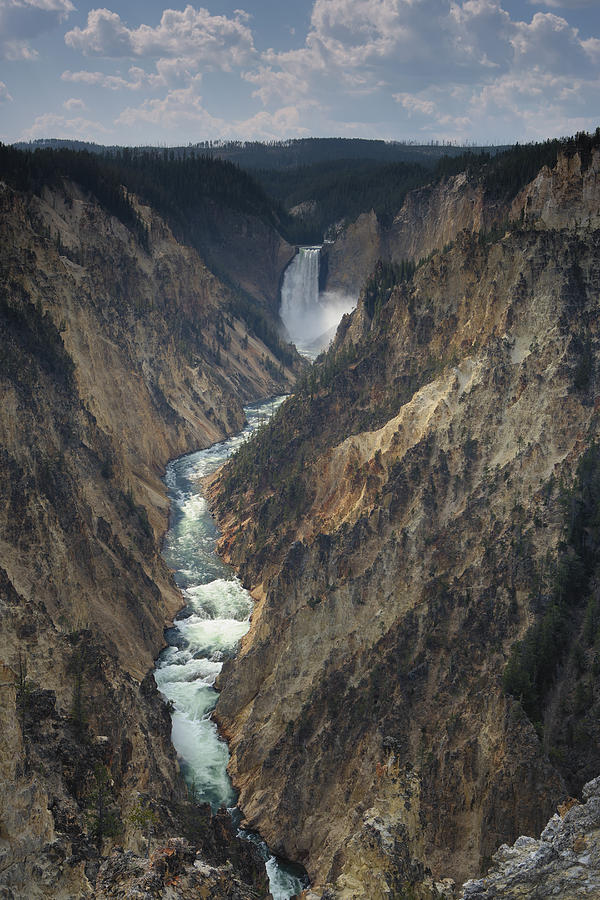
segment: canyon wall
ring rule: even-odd
[[[474,232],[485,231],[507,216],[509,206],[505,203],[488,201],[482,184],[462,173],[418,190],[409,192],[402,207],[389,225],[382,225],[374,212],[364,213],[353,223],[346,227],[332,244],[325,245],[327,273],[325,289],[357,296],[379,258],[396,262],[411,259],[418,260],[452,242],[462,230]]]
[[[280,283],[283,271],[294,255],[295,249],[281,237],[275,229],[256,216],[240,213],[214,201],[209,203],[195,223],[195,232],[199,248],[203,258],[214,272],[220,276],[228,285],[239,287],[274,316],[278,316]]]
[[[288,350],[289,369],[233,312],[233,297],[193,250],[176,241],[167,226],[150,208],[135,204],[149,235],[147,247],[90,195],[66,179],[30,195],[0,183],[0,267],[4,289],[0,298],[2,408],[0,414],[0,655],[3,727],[0,732],[0,765],[3,787],[0,803],[0,888],[6,897],[93,897],[100,852],[111,834],[131,849],[143,850],[141,830],[130,818],[141,798],[157,819],[157,835],[191,835],[214,866],[238,854],[247,896],[265,895],[264,870],[208,812],[196,813],[186,799],[170,739],[170,717],[157,692],[150,668],[163,643],[163,628],[183,602],[157,549],[167,524],[168,506],[161,476],[168,458],[208,445],[242,428],[243,403],[290,389],[300,364]],[[269,235],[268,253],[286,247],[275,233]],[[107,812],[98,837],[93,831],[104,805]]]
[[[264,433],[216,478],[212,490],[224,534],[220,548],[252,590],[257,604],[239,656],[223,670],[217,718],[233,752],[230,767],[244,816],[276,848],[305,864],[314,881],[313,895],[331,898],[440,897],[486,866],[497,847],[523,833],[538,833],[558,801],[599,771],[595,670],[595,528],[592,524],[597,466],[598,295],[600,290],[598,192],[589,188],[598,164],[597,151],[590,166],[577,157],[542,172],[513,208],[513,222],[500,238],[466,229],[453,236],[453,246],[432,254],[409,281],[390,288],[385,266],[379,267],[325,359],[307,378]],[[523,639],[538,654],[529,673],[514,647]],[[522,691],[502,677],[510,660],[524,678]],[[430,234],[451,238],[451,227],[435,221]],[[579,198],[569,214],[564,197]]]
[[[561,228],[571,223],[588,224],[596,228],[600,219],[598,203],[599,156],[597,150],[582,164],[581,155],[560,156],[557,165],[551,169],[544,165],[535,179],[514,198],[487,190],[481,175],[461,173],[408,193],[402,207],[390,223],[381,224],[374,212],[364,213],[355,221],[342,230],[335,240],[324,247],[326,277],[325,289],[357,296],[379,258],[397,263],[409,259],[417,261],[452,243],[460,232],[486,232],[508,221],[526,221],[530,227]]]

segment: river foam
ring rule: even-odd
[[[227,745],[220,737],[211,716],[218,696],[213,685],[225,658],[235,653],[241,639],[248,629],[253,601],[231,569],[220,560],[215,551],[215,544],[218,533],[201,490],[202,479],[219,467],[262,422],[276,411],[285,397],[246,408],[247,426],[239,435],[201,451],[178,458],[169,464],[165,478],[171,504],[170,526],[164,542],[163,553],[187,604],[165,636],[169,644],[156,662],[155,679],[160,692],[172,705],[172,741],[179,756],[182,772],[193,796],[199,801],[209,802],[215,811],[221,805],[231,808],[235,805],[236,795],[226,770],[229,757]],[[258,837],[241,833],[257,844],[266,861],[271,893],[276,900],[286,900],[303,889],[305,882],[293,869],[275,858]]]

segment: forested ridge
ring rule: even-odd
[[[102,155],[82,150],[46,148],[28,152],[0,144],[0,179],[19,191],[39,195],[45,186],[52,187],[63,178],[71,179],[87,192],[128,228],[144,249],[148,250],[149,234],[129,195],[134,194],[164,218],[179,241],[195,248],[207,264],[230,288],[230,311],[241,317],[247,325],[283,362],[290,363],[292,358],[289,348],[280,341],[275,328],[263,309],[237,285],[207,255],[204,238],[211,208],[228,208],[237,213],[256,217],[278,232],[283,230],[280,220],[286,216],[248,174],[232,163],[194,153],[183,158],[169,151],[140,152],[126,148]]]
[[[0,179],[18,191],[40,195],[45,186],[53,186],[60,178],[68,177],[95,196],[98,201],[113,215],[119,219],[140,241],[143,245],[147,246],[146,229],[123,189],[119,171],[113,166],[107,165],[97,156],[84,151],[75,151],[67,149],[47,149],[25,152],[0,143]]]
[[[289,212],[296,207],[294,220],[284,223],[290,238],[300,243],[320,242],[333,225],[347,225],[362,213],[374,210],[382,226],[388,226],[400,209],[408,192],[428,184],[434,184],[463,172],[470,179],[481,182],[487,197],[508,202],[532,179],[543,166],[554,166],[560,152],[570,156],[579,151],[585,167],[593,149],[600,141],[598,129],[593,136],[583,132],[571,137],[515,146],[505,149],[475,149],[457,153],[446,147],[440,156],[420,156],[411,161],[405,160],[390,162],[365,158],[350,157],[333,161],[320,161],[295,167],[249,170],[269,193]]]
[[[193,153],[214,156],[234,163],[245,169],[292,169],[297,167],[348,159],[369,160],[376,162],[419,162],[431,166],[442,156],[461,155],[468,147],[434,141],[422,145],[414,141],[386,141],[379,139],[345,138],[336,137],[326,138],[311,137],[276,141],[235,141],[205,140],[192,144],[168,148],[168,152],[177,157],[186,157]],[[28,143],[22,142],[15,145],[20,149],[30,150],[47,148],[84,150],[102,155],[106,153],[117,153],[121,148],[117,146],[106,146],[82,141],[59,139],[39,139]],[[141,153],[162,153],[162,149],[150,146],[142,146],[135,149]],[[494,152],[505,148],[495,147],[490,150]]]
[[[346,159],[303,166],[293,169],[255,170],[253,174],[266,190],[288,211],[305,204],[286,224],[286,231],[299,243],[319,242],[333,224],[341,222],[348,223],[354,220],[362,213],[374,209],[381,221],[388,221],[400,209],[408,191],[421,186],[431,180],[432,174],[431,168],[418,162],[377,163],[367,159]]]
[[[91,193],[127,226],[134,228],[138,220],[126,192],[136,193],[168,221],[178,238],[194,245],[194,219],[201,214],[206,203],[213,202],[256,216],[277,227],[279,223],[279,210],[256,182],[236,165],[209,156],[193,154],[179,158],[171,151],[138,151],[125,148],[101,155],[82,150],[58,149],[41,149],[31,152],[0,145],[0,177],[17,189],[39,193],[43,187],[61,177],[71,178]]]
[[[470,177],[480,178],[488,194],[493,197],[501,199],[512,199],[527,184],[535,177],[542,167],[546,166],[551,168],[556,164],[559,154],[564,154],[570,157],[580,152],[584,171],[589,163],[592,150],[600,145],[600,127],[592,134],[581,132],[572,137],[555,139],[529,144],[516,144],[503,152],[492,155],[487,151],[470,152],[454,157],[445,157],[436,164],[436,176],[446,178],[464,171]]]
[[[198,246],[198,223],[207,204],[217,203],[263,219],[292,243],[321,242],[330,227],[339,223],[346,224],[373,208],[384,227],[399,210],[408,191],[465,172],[468,178],[480,180],[489,196],[510,200],[544,165],[553,166],[559,154],[581,152],[584,163],[600,140],[598,128],[595,133],[503,148],[470,149],[435,145],[420,146],[387,142],[335,138],[266,143],[231,142],[220,146],[207,141],[198,146],[163,149],[145,148],[103,148],[92,144],[89,149],[69,149],[66,142],[52,142],[58,146],[24,150],[0,146],[0,176],[19,189],[37,191],[48,179],[67,175],[89,190],[143,240],[143,230],[120,185],[140,196],[166,218],[179,239]]]

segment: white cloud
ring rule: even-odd
[[[11,60],[31,60],[37,57],[37,51],[30,46],[30,41],[65,21],[75,8],[71,0],[0,0],[0,58]]]
[[[301,70],[303,65],[301,58],[302,51],[295,51],[287,55],[285,61],[273,59],[276,64],[280,66],[278,70],[270,66],[261,66],[255,71],[244,72],[243,77],[246,81],[257,86],[252,96],[259,98],[266,107],[273,101],[278,102],[280,98],[291,98],[295,100],[308,96],[312,89],[309,79]],[[294,65],[294,59],[299,61]]]
[[[519,68],[560,73],[581,71],[589,69],[589,57],[576,29],[571,27],[565,19],[552,13],[538,13],[533,16],[531,23],[520,22],[515,24],[513,36],[511,42],[515,52],[514,65]]]
[[[142,123],[159,126],[170,130],[188,126],[198,129],[202,129],[218,137],[226,126],[226,121],[213,117],[203,106],[202,97],[197,91],[199,79],[194,81],[187,87],[169,91],[165,97],[160,99],[146,99],[139,107],[128,107],[122,111],[115,122],[115,125],[124,125],[129,127]]]
[[[404,92],[393,95],[394,99],[410,112],[415,112],[427,115],[433,115],[437,110],[436,104],[432,100],[428,100],[418,96]]]
[[[278,53],[272,50],[263,54],[262,67],[244,74],[245,79],[256,85],[255,95],[265,103],[308,95],[322,90],[325,81],[358,96],[401,87],[402,82],[428,84],[452,78],[456,81],[468,82],[477,77],[488,78],[491,72],[507,70],[513,53],[510,42],[513,27],[508,13],[501,8],[497,0],[467,0],[461,3],[448,0],[315,0],[310,27],[303,48]]]
[[[199,77],[186,88],[170,90],[165,97],[145,100],[138,107],[128,107],[122,111],[115,122],[115,126],[125,126],[129,128],[138,128],[144,126],[154,126],[167,129],[174,139],[186,129],[190,140],[209,137],[213,139],[244,139],[266,140],[277,139],[283,136],[307,136],[311,132],[304,122],[310,109],[319,107],[315,100],[299,105],[281,107],[273,112],[261,111],[245,119],[229,121],[214,116],[205,108],[202,96],[197,92],[201,81]]]
[[[68,100],[64,101],[63,105],[67,110],[71,112],[78,111],[83,111],[87,108],[83,100],[76,98],[69,98]]]
[[[161,59],[156,62],[155,72],[147,72],[139,66],[131,66],[127,71],[128,78],[119,74],[113,75],[102,72],[85,70],[75,71],[65,70],[61,76],[62,81],[86,84],[114,91],[125,89],[130,90],[138,90],[144,86],[151,88],[167,87],[171,88],[185,86],[193,81],[197,84],[202,76],[196,70],[197,66],[196,61],[190,58],[176,58],[172,59]]]
[[[59,17],[59,21],[63,21],[75,8],[71,0],[5,0],[2,5],[5,6],[28,8],[38,11],[56,13]]]
[[[598,120],[591,113],[600,88],[600,78],[586,79],[533,70],[525,74],[521,72],[511,73],[478,91],[473,92],[469,105],[473,120],[490,129],[494,122],[506,123],[526,140],[539,140],[554,135],[568,135],[578,131],[595,129]]]
[[[101,140],[111,133],[102,123],[85,119],[81,117],[69,118],[59,114],[47,113],[35,118],[33,125],[22,133],[22,140],[30,140],[40,137],[71,138],[81,140]]]
[[[150,83],[157,87],[161,85],[172,87],[188,83],[193,79],[197,81],[201,76],[197,73],[198,61],[191,57],[176,57],[172,58],[163,58],[156,61],[156,74],[147,76]]]
[[[253,140],[269,140],[278,139],[283,136],[290,137],[302,137],[310,135],[310,129],[306,127],[306,114],[309,106],[318,104],[307,104],[283,107],[272,113],[263,110],[248,119],[236,122],[229,129],[231,138],[242,137]]]
[[[126,57],[139,57],[159,59],[167,57],[188,57],[194,59],[198,65],[228,70],[233,66],[245,64],[254,54],[253,38],[244,16],[238,11],[234,18],[220,15],[213,16],[204,8],[195,9],[189,5],[182,11],[168,9],[163,12],[159,25],[154,28],[144,23],[136,28],[128,28],[118,14],[106,9],[96,9],[89,12],[86,28],[77,27],[66,33],[65,40],[68,46],[85,54],[117,58]]]
[[[0,103],[5,102],[9,102],[13,100],[12,96],[11,96],[5,83],[0,80]]]
[[[564,9],[593,8],[597,6],[597,0],[529,0],[530,4],[538,6],[539,5],[545,5],[552,8]]]
[[[28,60],[33,60],[37,59],[39,54],[35,49],[31,47],[27,41],[9,40],[0,40],[0,59],[5,59],[9,61]]]
[[[254,87],[253,95],[267,107],[301,102],[311,97],[341,115],[362,109],[366,123],[373,120],[372,111],[394,99],[405,117],[396,124],[396,135],[417,128],[429,134],[437,128],[449,138],[471,137],[474,129],[481,129],[480,139],[498,140],[499,135],[538,134],[542,121],[552,135],[567,122],[582,118],[591,123],[589,112],[597,107],[590,88],[600,75],[600,39],[592,36],[584,40],[565,18],[550,12],[535,12],[529,22],[514,20],[499,0],[315,0],[309,29],[303,46],[283,52],[266,51],[259,66],[245,71],[242,76]],[[497,120],[478,117],[477,108],[495,96]],[[556,96],[547,87],[558,72],[563,78]],[[551,115],[538,110],[539,103],[549,104]],[[516,105],[512,111],[507,99],[509,94]]]
[[[166,141],[237,137],[273,139],[306,134],[340,134],[484,140],[526,139],[568,132],[569,124],[595,128],[590,112],[596,110],[600,73],[600,28],[587,27],[585,38],[570,22],[569,8],[597,5],[583,0],[537,0],[537,11],[523,4],[518,17],[505,9],[505,0],[312,0],[311,19],[304,35],[287,36],[287,49],[256,50],[253,31],[259,23],[241,10],[219,16],[188,4],[183,10],[164,9],[157,24],[129,25],[118,13],[102,7],[89,11],[85,25],[67,31],[66,46],[87,56],[114,61],[91,66],[92,71],[64,71],[62,80],[86,88],[102,88],[112,96],[111,128],[129,130],[132,139]],[[65,20],[72,8],[71,0],[0,0],[0,23],[9,8]],[[13,58],[32,58],[31,34],[13,29],[0,37],[0,52]],[[120,91],[135,92],[136,99],[122,102]],[[247,100],[247,112],[240,118],[239,101]]]
[[[129,89],[136,90],[140,88],[146,79],[146,74],[142,69],[132,66],[129,70],[130,81],[118,75],[107,75],[101,72],[80,71],[74,72],[67,70],[61,74],[61,79],[65,81],[84,84],[92,86],[97,86],[115,91],[123,89]]]
[[[596,65],[600,65],[600,39],[596,38],[590,38],[581,42],[584,51],[588,56],[591,62]]]

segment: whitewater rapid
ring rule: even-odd
[[[164,541],[163,556],[184,596],[186,606],[166,634],[168,645],[156,662],[155,679],[161,693],[172,704],[172,741],[178,753],[184,778],[197,801],[209,802],[215,811],[221,804],[231,809],[235,806],[236,795],[226,770],[229,757],[227,745],[220,738],[211,716],[218,696],[214,684],[225,658],[235,654],[239,641],[248,629],[253,602],[231,569],[220,560],[214,549],[218,533],[201,490],[201,480],[217,469],[286,398],[279,398],[246,408],[247,425],[241,433],[209,448],[179,458],[169,463],[165,478],[171,505],[170,526]],[[258,844],[266,862],[271,892],[275,900],[286,900],[303,889],[306,883],[296,870],[274,857],[256,836],[241,833]]]

